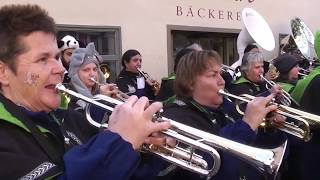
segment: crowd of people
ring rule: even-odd
[[[74,37],[69,35],[57,40],[57,33],[55,21],[46,11],[37,5],[7,5],[0,8],[0,83],[1,87],[0,102],[0,168],[0,178],[7,179],[155,179],[161,180],[182,179],[207,179],[205,177],[140,149],[151,144],[173,148],[179,146],[179,142],[175,139],[160,133],[171,128],[170,121],[154,121],[159,115],[210,134],[214,134],[241,144],[264,149],[272,149],[288,143],[280,168],[275,178],[280,180],[295,179],[319,179],[320,174],[317,170],[317,163],[320,158],[319,130],[315,126],[311,126],[312,136],[311,140],[306,142],[275,127],[283,127],[285,122],[293,119],[276,113],[284,91],[291,95],[292,107],[314,114],[319,114],[320,95],[316,93],[320,85],[320,72],[317,66],[304,78],[299,75],[299,60],[294,56],[287,53],[276,58],[270,63],[278,74],[274,77],[267,73],[269,65],[264,59],[263,54],[255,44],[249,44],[245,49],[240,68],[241,75],[237,80],[224,71],[221,57],[216,51],[203,49],[199,44],[188,45],[177,53],[174,62],[174,72],[161,80],[161,85],[141,70],[142,56],[138,50],[132,49],[126,51],[121,58],[122,69],[114,84],[108,83],[100,68],[103,59],[96,49],[95,44],[90,43],[85,46]],[[227,150],[218,148],[222,165],[213,179],[265,179],[268,175],[259,168]],[[96,128],[86,120],[86,111],[89,103],[83,99],[59,92],[55,87],[61,83],[70,90],[90,98],[101,95],[117,99],[119,94],[126,94],[125,99],[120,99],[122,103],[110,105],[114,111],[108,111],[95,105],[90,108],[90,114],[97,123],[108,123],[108,128]],[[239,97],[244,94],[255,96],[249,103],[235,104],[236,99],[227,97],[221,94],[221,89]],[[207,162],[210,167],[215,163],[204,154],[196,150]],[[270,85],[266,79],[277,82]],[[187,149],[191,147],[179,147]]]

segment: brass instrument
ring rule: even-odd
[[[102,72],[106,80],[107,79],[110,77],[111,73],[111,71],[109,65],[107,63],[104,63],[100,64],[100,69]]]
[[[306,112],[290,107],[272,102],[269,104],[278,105],[278,109],[274,112],[284,116],[289,117],[296,121],[296,124],[290,122],[286,122],[282,124],[272,123],[273,122],[268,122],[266,123],[271,123],[270,125],[275,127],[279,129],[280,130],[293,135],[305,141],[309,141],[311,138],[310,126],[319,126],[320,124],[320,116]],[[234,95],[230,93],[228,93],[221,89],[219,93],[225,96],[231,97],[233,98],[247,103],[253,100],[256,97],[246,94],[239,96]]]
[[[265,75],[267,77],[271,80],[274,80],[278,78],[280,74],[280,73],[276,67],[272,64],[272,61],[269,62],[269,66],[268,70]]]
[[[129,97],[130,96],[125,93],[119,90],[117,90],[117,92],[116,97],[122,101],[124,101],[129,98]],[[100,86],[104,85],[100,83],[93,78],[90,78],[90,80],[94,82]]]
[[[317,65],[315,61],[316,57],[314,46],[314,41],[315,39],[313,34],[309,27],[304,23],[302,19],[296,17],[292,19],[291,18],[290,24],[291,30],[291,34],[286,36],[280,43],[280,52],[281,54],[286,53],[294,54],[298,56],[301,60],[307,60],[308,64],[309,68],[310,67]],[[303,73],[307,74],[306,72]]]
[[[241,78],[241,72],[239,67],[235,68],[232,67],[227,65],[221,64],[221,71],[226,72],[224,73],[229,73],[233,80],[235,80],[239,78],[240,76]]]
[[[290,94],[282,89],[281,92],[280,99],[280,103],[286,106],[290,106],[292,101],[296,103],[297,104],[293,98],[292,98]],[[267,79],[262,75],[260,75],[261,79],[265,81],[266,83],[266,88],[269,89],[273,86],[277,84],[273,81]]]
[[[235,68],[222,64],[221,65],[221,70],[225,72],[229,72],[227,71],[229,70],[233,72],[237,71],[235,69]]]
[[[274,179],[276,176],[282,161],[287,142],[277,148],[271,149],[262,149],[249,146],[236,142],[211,134],[160,116],[160,114],[155,114],[153,120],[157,122],[161,122],[166,121],[171,123],[171,128],[162,132],[164,134],[177,140],[179,143],[174,148],[165,146],[149,145],[143,146],[143,150],[157,155],[170,162],[190,171],[204,175],[208,177],[208,179],[213,176],[218,172],[220,165],[220,157],[218,153],[213,147],[230,153],[236,156],[252,165],[262,172],[267,177]],[[83,100],[91,104],[96,105],[109,111],[113,111],[113,107],[97,101],[103,100],[110,104],[118,105],[124,103],[120,101],[107,96],[99,95],[89,98],[80,94],[65,88],[62,84],[58,84],[55,88],[61,92],[64,92]],[[208,153],[209,153],[214,161],[214,165],[211,169],[207,167],[207,162],[200,156],[194,153],[194,149]],[[90,123],[95,126],[100,128],[101,127],[107,128],[109,124],[100,124],[96,122],[91,118],[90,114],[89,105],[86,109],[86,116]],[[177,146],[180,142],[190,146],[191,150],[184,150]]]
[[[239,59],[234,63],[230,66],[235,69],[242,64],[242,60],[244,53],[245,48],[250,44],[256,43],[257,44],[263,49],[268,51],[272,51],[275,47],[275,39],[271,29],[267,22],[258,12],[251,8],[244,8],[241,13],[242,21],[244,26],[239,34],[237,38],[237,51],[239,55]]]
[[[140,68],[137,68],[137,69],[141,75],[145,78],[145,80],[150,82],[150,84],[148,83],[150,85],[151,85],[154,92],[154,95],[157,96],[159,94],[160,90],[160,83],[150,78],[150,77],[147,73],[143,72]]]

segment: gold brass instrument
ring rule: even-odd
[[[117,90],[117,92],[116,96],[119,100],[124,101],[129,98],[129,97],[130,96],[125,93],[119,90]],[[90,80],[94,82],[100,86],[104,85],[100,83],[93,78],[90,78]]]
[[[177,146],[173,148],[165,146],[147,145],[143,146],[143,150],[157,155],[170,162],[190,171],[204,175],[209,178],[217,173],[219,169],[221,161],[220,156],[216,150],[211,147],[219,149],[219,150],[228,152],[245,161],[252,165],[263,173],[266,177],[274,179],[276,176],[282,161],[283,156],[286,148],[287,142],[277,148],[271,149],[262,149],[249,146],[223,138],[191,127],[172,120],[161,116],[159,114],[155,114],[153,120],[159,122],[167,121],[171,123],[170,129],[162,132],[162,133],[175,139],[179,142],[177,145],[181,143],[190,146],[191,150],[182,149]],[[110,104],[118,105],[124,103],[120,101],[106,96],[100,95],[94,96],[93,98],[89,98],[80,94],[65,88],[62,84],[58,84],[55,88],[61,92],[69,94],[85,101],[89,104],[95,105],[112,112],[114,108],[98,101],[102,100]],[[194,153],[194,150],[197,150],[209,153],[214,161],[214,164],[212,168],[208,168],[207,163],[201,156]],[[90,115],[89,105],[86,109],[86,116],[89,122],[93,125],[100,128],[101,127],[107,128],[109,124],[102,124],[95,122]]]
[[[277,105],[278,109],[274,112],[284,116],[289,117],[296,121],[296,124],[292,122],[292,123],[287,122],[280,124],[269,122],[266,123],[271,123],[270,125],[274,126],[280,130],[293,135],[305,141],[309,141],[311,138],[310,126],[319,126],[320,124],[320,116],[306,112],[290,107],[283,105],[271,102],[270,104]],[[231,97],[233,98],[247,103],[253,100],[256,97],[246,94],[239,96],[234,95],[230,93],[228,93],[221,89],[219,93],[225,96]]]
[[[278,78],[280,74],[280,73],[277,69],[272,63],[272,61],[269,61],[269,66],[268,70],[265,75],[267,77],[271,80],[274,80]]]
[[[107,79],[110,77],[111,74],[111,71],[109,65],[105,63],[101,63],[103,64],[100,64],[100,69],[102,72],[106,80]]]
[[[151,85],[154,92],[154,95],[157,96],[159,94],[160,90],[160,83],[154,80],[146,73],[139,68],[137,68],[137,69],[142,76],[144,77],[146,81],[149,81],[149,83],[147,84]]]

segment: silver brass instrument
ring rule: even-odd
[[[247,46],[247,45],[255,43],[259,45],[259,47],[268,51],[272,51],[275,47],[275,41],[274,36],[267,22],[258,12],[251,8],[244,8],[242,11],[242,21],[244,24],[244,26],[239,34],[237,38],[237,50],[239,55],[239,59],[233,64],[231,66],[232,68],[236,68],[242,64],[242,60],[244,53],[244,51]],[[232,73],[232,71],[229,72]]]
[[[300,59],[305,59],[309,61],[309,65],[312,65],[316,56],[314,46],[314,40],[315,40],[314,36],[312,32],[309,28],[303,21],[303,20],[297,17],[290,21],[291,30],[291,34],[287,36],[281,41],[280,46],[280,52],[281,54],[285,53],[289,53],[298,55],[302,58]]]
[[[225,72],[229,72],[227,71],[229,70],[233,72],[237,71],[235,69],[235,68],[222,64],[221,65],[221,70]]]
[[[263,173],[266,177],[274,179],[276,176],[282,161],[283,156],[286,148],[287,142],[277,148],[271,149],[262,149],[249,146],[226,139],[191,127],[161,116],[159,114],[155,114],[153,120],[159,122],[167,121],[171,123],[170,129],[162,132],[162,133],[175,139],[180,143],[183,143],[190,146],[191,150],[183,150],[179,147],[171,148],[172,147],[163,146],[149,145],[143,146],[143,150],[157,155],[161,157],[165,160],[175,164],[183,168],[193,172],[205,175],[209,178],[218,172],[220,165],[220,157],[218,153],[213,147],[230,153],[254,166]],[[106,96],[100,95],[90,98],[65,88],[62,84],[58,84],[55,88],[61,92],[66,93],[81,99],[91,104],[96,105],[109,111],[113,111],[113,107],[97,101],[103,100],[110,104],[119,105],[124,103],[120,101]],[[208,169],[207,164],[208,164],[201,156],[194,153],[194,149],[208,153],[209,153],[214,161],[213,167]],[[90,117],[89,108],[86,108],[86,116],[91,124],[97,127],[103,127],[107,128],[109,124],[100,124],[96,122]]]
[[[311,138],[310,126],[319,126],[320,124],[320,116],[302,111],[294,108],[279,104],[271,102],[270,104],[277,105],[278,109],[274,112],[281,115],[292,118],[294,120],[296,120],[296,124],[286,122],[282,124],[279,124],[270,122],[272,126],[274,126],[280,130],[293,135],[305,141],[309,141]],[[256,97],[246,94],[239,96],[238,96],[228,93],[221,89],[219,93],[225,96],[231,97],[233,98],[247,103],[253,100]]]
[[[291,105],[291,101],[295,101],[288,92],[287,92],[283,90],[281,90],[280,101],[280,103],[284,105],[289,106]],[[273,81],[267,79],[262,75],[260,75],[261,79],[265,81],[266,83],[266,88],[269,89],[273,86],[277,84]]]

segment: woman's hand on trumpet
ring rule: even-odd
[[[256,97],[251,101],[247,105],[243,119],[251,128],[251,129],[255,131],[260,125],[263,121],[266,116],[269,112],[274,111],[278,108],[277,107],[276,105],[270,105],[270,103],[273,99],[275,95],[273,94],[270,95],[266,97]]]
[[[170,127],[170,123],[166,122],[152,122],[153,115],[157,112],[162,108],[162,104],[160,102],[156,102],[149,105],[149,100],[145,97],[138,99],[137,96],[132,96],[122,104],[116,106],[109,120],[109,127],[108,127],[110,131],[118,133],[123,139],[132,144],[133,148],[138,149],[145,141],[152,143],[157,141],[149,137],[152,133],[164,131]]]
[[[270,91],[270,93],[277,95],[282,93],[282,87],[280,85],[276,84],[272,85],[269,91]]]
[[[269,119],[273,121],[273,123],[280,124],[284,123],[285,122],[286,122],[287,117],[284,116],[276,113],[273,113],[273,116]]]
[[[119,91],[116,85],[117,84],[103,84],[105,85],[101,85],[100,88],[100,93],[107,96],[114,98],[116,97],[116,95],[118,92]]]
[[[148,144],[163,145],[167,145],[171,147],[175,147],[177,143],[176,139],[163,135],[162,133],[156,132],[157,133],[152,133],[145,141],[144,143]]]

